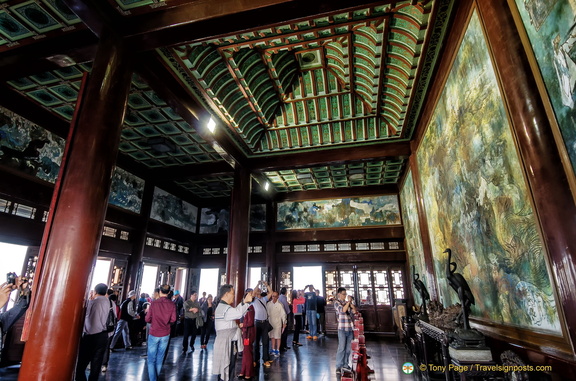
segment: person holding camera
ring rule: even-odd
[[[212,373],[219,376],[219,380],[227,381],[235,378],[235,366],[237,353],[243,350],[242,332],[236,323],[247,311],[253,299],[253,292],[247,292],[241,303],[234,307],[235,291],[231,283],[220,286],[218,297],[218,303],[215,312],[215,320],[216,338],[214,344],[213,358],[212,362],[213,366]]]
[[[334,305],[338,319],[338,346],[336,360],[336,373],[341,373],[341,368],[352,369],[348,364],[351,352],[351,343],[354,337],[353,330],[353,324],[351,316],[351,312],[356,314],[356,308],[353,302],[353,296],[347,296],[346,288],[340,287],[337,293],[337,298],[334,303]]]
[[[0,285],[0,310],[7,304],[10,299],[10,296],[13,290],[18,289],[19,291],[17,298],[13,307],[4,313],[0,313],[0,349],[4,333],[5,333],[11,328],[13,324],[21,318],[29,307],[31,293],[30,291],[28,279],[24,277],[17,277],[15,273],[8,273],[7,282]]]

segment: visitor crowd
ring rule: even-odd
[[[234,287],[228,284],[221,286],[216,298],[203,292],[200,298],[196,291],[191,291],[186,301],[178,290],[174,290],[167,284],[155,289],[152,296],[142,292],[138,300],[136,291],[129,291],[125,300],[118,304],[118,293],[103,284],[97,284],[91,292],[87,307],[76,372],[76,380],[86,380],[86,370],[90,369],[88,380],[96,381],[101,373],[107,371],[111,352],[117,352],[120,345],[129,351],[135,346],[147,346],[147,354],[140,357],[147,358],[148,377],[152,381],[156,381],[164,363],[171,338],[182,334],[182,353],[195,352],[196,337],[200,335],[200,350],[207,350],[210,338],[214,332],[212,372],[220,380],[226,381],[237,378],[249,380],[258,375],[259,366],[270,367],[282,352],[292,349],[288,344],[288,330],[293,329],[292,345],[295,349],[301,345],[301,333],[307,340],[316,341],[326,333],[325,320],[325,309],[327,301],[313,285],[306,285],[302,290],[293,290],[289,299],[285,286],[278,293],[266,281],[259,281],[255,287],[246,289],[243,298],[236,303]],[[349,368],[350,342],[353,336],[351,314],[356,312],[353,300],[341,287],[333,299],[338,325],[337,374],[343,368]]]

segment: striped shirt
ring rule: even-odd
[[[351,308],[349,307],[348,311],[344,313],[343,309],[346,302],[339,299],[334,300],[334,306],[337,313],[338,319],[338,330],[349,331],[353,331],[353,326],[352,321],[350,315]]]

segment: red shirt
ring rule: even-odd
[[[161,297],[152,301],[145,318],[146,323],[151,323],[149,334],[156,337],[163,337],[170,334],[170,325],[176,321],[176,307],[172,301],[165,297]]]

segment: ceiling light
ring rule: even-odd
[[[211,116],[210,119],[207,124],[207,126],[208,130],[212,133],[214,133],[216,125],[216,124],[213,118]]]
[[[267,191],[268,191],[270,187],[270,183],[267,181],[266,181],[264,186],[264,190]]]
[[[75,65],[76,63],[72,58],[66,55],[53,55],[55,56],[50,56],[46,58],[48,61],[52,62],[61,67],[67,67]]]

